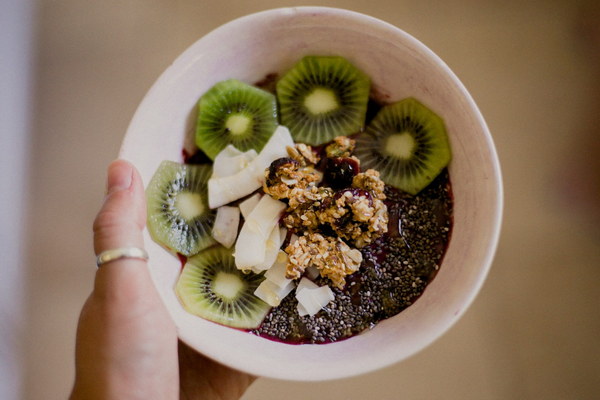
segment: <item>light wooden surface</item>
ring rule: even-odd
[[[576,195],[594,171],[581,160],[594,141],[586,138],[598,109],[599,75],[579,28],[584,2],[546,1],[385,1],[365,2],[348,0],[311,3],[352,9],[386,20],[418,38],[444,59],[472,93],[490,127],[502,162],[506,197],[505,217],[500,246],[489,278],[471,309],[449,333],[425,350],[405,362],[377,372],[347,380],[307,384],[261,379],[246,393],[244,400],[271,399],[588,399],[600,398],[600,290],[600,228],[592,220],[591,206]],[[95,267],[91,241],[91,224],[102,198],[106,165],[115,157],[130,118],[147,89],[176,56],[198,38],[224,22],[247,13],[294,3],[269,0],[204,2],[188,0],[141,0],[97,2],[72,0],[40,1],[38,11],[33,136],[30,155],[31,189],[28,234],[27,282],[26,399],[65,399],[73,378],[74,337],[78,313],[91,287]]]

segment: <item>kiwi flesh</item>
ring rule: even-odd
[[[408,98],[396,103],[385,106],[380,110],[368,126],[365,132],[356,136],[355,154],[360,160],[362,169],[372,168],[378,170],[382,180],[386,183],[410,194],[415,195],[428,185],[448,164],[451,158],[451,152],[444,122],[438,115],[414,98]]]
[[[203,249],[215,243],[211,234],[216,212],[208,207],[207,183],[212,173],[212,167],[207,164],[181,164],[173,161],[165,160],[160,165],[146,188],[147,208],[147,224],[149,232],[154,240],[172,251],[188,256],[194,255]]]
[[[256,289],[265,278],[261,275],[250,272],[244,273],[236,268],[232,251],[220,245],[205,250],[194,256],[189,258],[176,284],[176,292],[185,309],[190,313],[220,324],[241,329],[252,329],[258,327],[271,307],[253,294]]]
[[[230,79],[217,83],[198,100],[198,117],[196,127],[196,145],[207,154],[209,158],[213,160],[219,152],[229,144],[231,144],[243,152],[254,148],[259,153],[278,125],[277,101],[274,95],[263,90],[235,79]]]
[[[313,145],[320,145],[332,140],[337,136],[344,136],[359,132],[363,129],[370,90],[370,78],[344,58],[337,56],[305,56],[288,72],[277,82],[276,88],[277,98],[280,109],[280,123],[288,127],[295,141]]]

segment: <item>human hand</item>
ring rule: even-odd
[[[87,399],[158,399],[162,400],[175,399],[239,399],[255,378],[213,362],[178,341],[176,329],[155,288],[144,260],[128,258],[112,261],[101,266],[97,271],[93,290],[82,310],[77,333],[76,352],[76,378],[70,400]],[[103,205],[94,222],[94,246],[96,254],[111,249],[126,247],[143,248],[142,232],[146,218],[144,189],[139,174],[132,165],[120,159],[112,163],[108,171],[107,194]]]

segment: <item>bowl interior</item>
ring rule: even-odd
[[[182,161],[182,149],[193,139],[194,109],[198,98],[215,83],[224,79],[235,78],[251,83],[259,81],[270,73],[283,73],[304,55],[340,55],[347,58],[371,77],[374,91],[381,100],[394,101],[411,96],[418,99],[445,119],[454,158],[449,167],[455,202],[453,231],[450,244],[439,273],[415,304],[396,316],[378,324],[374,329],[344,341],[325,345],[289,345],[263,339],[241,331],[217,325],[185,312],[176,298],[173,288],[181,267],[180,262],[152,241],[146,232],[146,245],[151,258],[149,264],[154,281],[178,328],[181,339],[206,355],[224,364],[256,375],[293,380],[322,380],[352,376],[386,366],[410,356],[435,340],[457,320],[474,298],[487,274],[497,243],[502,207],[502,189],[498,162],[489,132],[475,104],[460,82],[443,62],[422,44],[396,27],[364,15],[337,9],[309,7],[270,10],[241,18],[222,26],[196,42],[165,71],[144,98],[133,118],[123,142],[120,156],[134,163],[147,184],[162,160]]]

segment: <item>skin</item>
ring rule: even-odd
[[[134,259],[122,259],[102,265],[97,271],[93,290],[82,309],[77,332],[76,351],[76,377],[70,400],[184,399],[223,400],[239,399],[255,378],[221,365],[199,354],[178,340],[176,329],[153,284],[145,261]],[[118,160],[109,165],[106,199],[94,222],[94,246],[96,254],[109,249],[130,246],[143,247],[142,233],[146,218],[144,189],[140,175],[132,165],[122,160]]]

